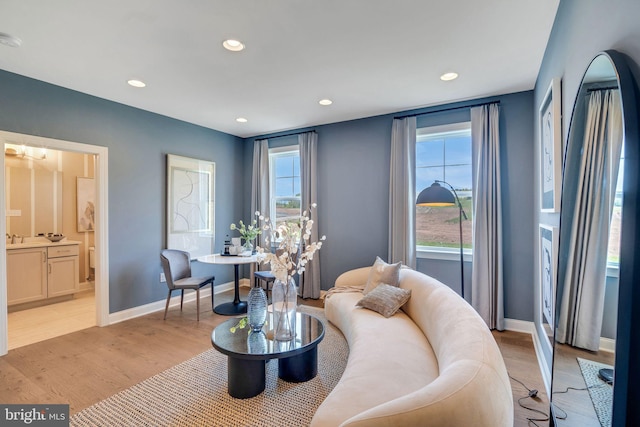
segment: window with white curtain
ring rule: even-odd
[[[275,218],[275,223],[276,227],[280,222],[292,219],[298,219],[301,213],[301,193],[300,160],[299,147],[297,145],[283,147],[273,148],[269,150],[270,172],[270,206],[272,218]]]
[[[440,126],[425,127],[416,129],[416,193],[418,194],[424,189],[432,185],[435,180],[445,181],[455,188],[468,219],[463,221],[463,245],[466,253],[470,254],[472,247],[472,165],[471,122],[464,122]],[[459,211],[457,206],[439,207],[416,206],[416,248],[418,252],[459,253],[460,242],[459,219]],[[446,184],[440,184],[445,188],[450,189]]]
[[[618,268],[619,262],[620,238],[623,195],[623,181],[625,161],[624,156],[625,149],[623,140],[619,169],[617,180],[616,191],[614,205],[611,219],[609,240],[608,245],[608,266],[609,270]]]

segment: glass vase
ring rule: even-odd
[[[263,331],[251,331],[248,336],[247,341],[248,350],[250,354],[263,354],[267,352],[267,340],[266,336]]]
[[[272,291],[272,301],[274,324],[273,323],[274,339],[280,341],[288,341],[294,339],[296,335],[295,329],[297,304],[297,290],[295,282],[293,278],[289,277],[287,284],[277,279],[275,279]]]
[[[252,331],[260,331],[265,323],[267,311],[267,297],[262,287],[258,286],[250,289],[247,301],[248,306],[247,311],[247,316],[249,325]]]
[[[244,243],[243,248],[244,252],[250,251],[249,252],[253,255],[254,247],[253,243],[249,240],[245,240],[245,245]]]

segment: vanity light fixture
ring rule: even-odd
[[[323,106],[328,106],[332,104],[333,102],[332,100],[328,99],[321,99],[318,103]]]
[[[22,42],[22,40],[16,37],[9,34],[3,33],[0,32],[0,44],[10,47],[12,47],[16,48],[21,46]]]
[[[226,39],[228,40],[224,40],[222,44],[223,44],[224,48],[225,48],[230,51],[237,52],[244,50],[245,46],[243,43],[238,40],[232,39]]]
[[[147,85],[143,81],[135,79],[131,79],[126,82],[130,85],[130,86],[138,88],[143,88]]]
[[[236,117],[236,122],[241,123],[245,123],[249,121],[246,118],[242,117],[238,117],[237,119]]]
[[[5,157],[14,157],[22,159],[43,160],[47,159],[46,153],[46,149],[42,147],[40,156],[36,156],[27,153],[27,147],[22,144],[20,150],[10,147],[5,148]]]
[[[458,74],[454,72],[448,72],[441,75],[440,78],[443,81],[450,81],[455,79],[458,78]]]

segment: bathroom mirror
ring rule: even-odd
[[[6,203],[7,211],[7,232],[12,235],[32,237],[40,233],[61,233],[63,228],[63,189],[62,172],[55,170],[51,163],[56,159],[41,159],[31,160],[23,156],[9,155],[5,154]]]
[[[564,159],[557,278],[552,379],[551,410],[554,426],[599,426],[625,425],[626,398],[625,381],[617,380],[629,370],[624,357],[620,358],[619,325],[625,318],[619,315],[619,292],[634,285],[624,272],[633,250],[633,236],[621,237],[635,229],[635,211],[636,185],[631,182],[638,175],[625,169],[625,160],[631,165],[637,164],[638,131],[634,83],[623,55],[614,51],[606,51],[596,56],[585,72],[574,105]]]

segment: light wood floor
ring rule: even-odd
[[[75,294],[71,300],[25,310],[8,313],[8,346],[10,350],[85,329],[96,325],[95,293],[91,290]]]
[[[55,338],[11,350],[6,356],[0,357],[0,403],[69,403],[71,414],[211,348],[210,337],[212,328],[228,318],[213,313],[208,309],[209,299],[202,299],[200,323],[195,320],[195,303],[186,304],[182,313],[176,308],[170,309],[167,320],[163,321],[163,311],[102,328],[93,327]],[[530,335],[512,332],[493,332],[501,350],[510,375],[525,383],[528,388],[540,390],[539,399],[527,399],[524,403],[548,413],[548,403]],[[527,390],[512,380],[515,409],[515,426],[528,426],[527,417],[537,416],[517,406],[517,398],[527,395]],[[232,292],[215,295],[216,304],[232,300]],[[321,306],[318,301],[301,301],[302,304]]]

